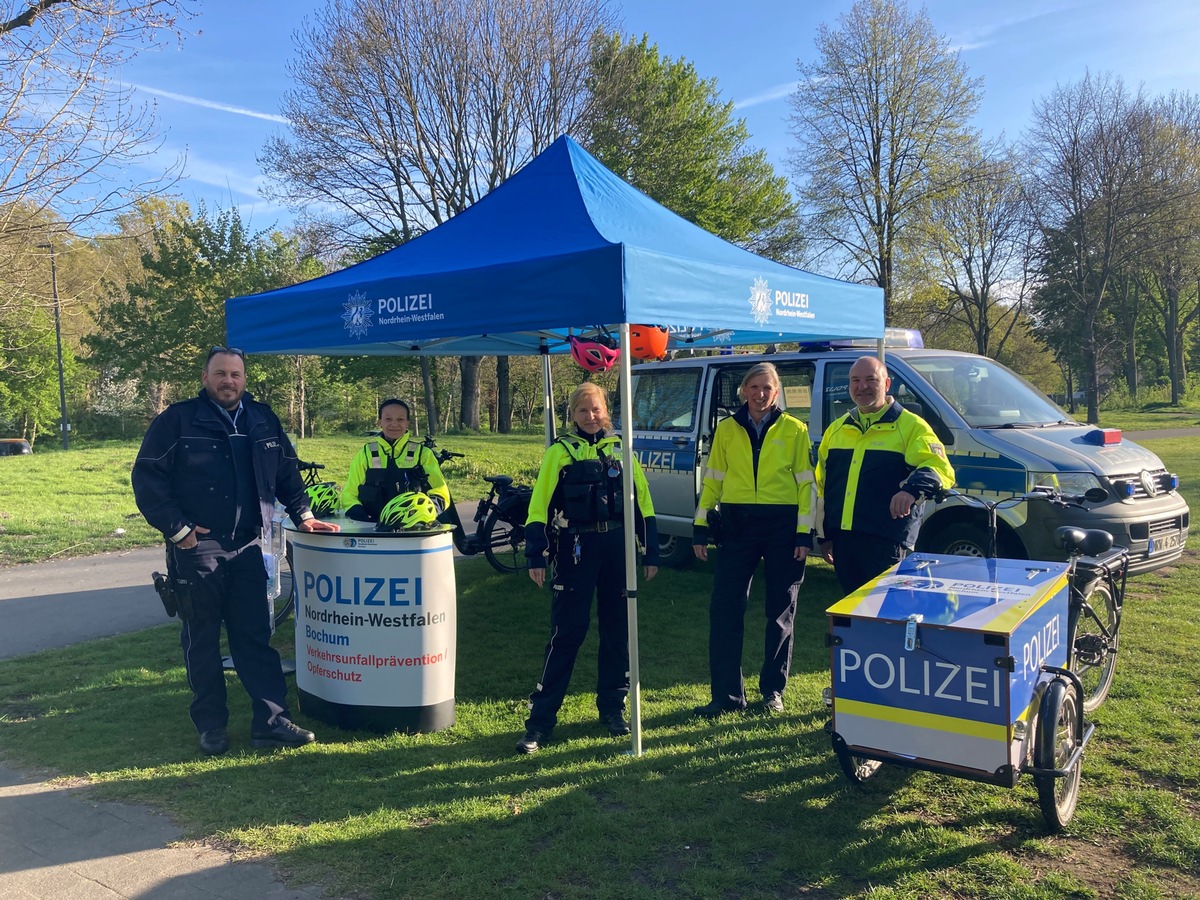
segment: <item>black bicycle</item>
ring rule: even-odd
[[[1083,713],[1091,713],[1102,705],[1113,683],[1118,652],[1120,620],[1127,581],[1129,556],[1127,548],[1114,546],[1112,535],[1107,531],[1062,525],[1055,530],[1055,544],[1068,552],[1069,611],[1068,626],[1070,656],[1068,666],[1079,678],[1083,687],[1082,706]],[[998,535],[997,511],[1032,501],[1042,501],[1065,507],[1082,508],[1079,499],[1100,502],[1106,499],[1101,488],[1095,488],[1096,496],[1070,497],[1049,489],[1042,489],[993,501],[955,491],[946,491],[936,502],[952,497],[987,512],[988,558],[996,558]]]
[[[513,573],[529,568],[524,552],[525,527],[532,487],[515,484],[509,475],[484,476],[490,487],[489,495],[479,501],[474,515],[475,531],[468,535],[453,501],[442,514],[441,521],[454,527],[452,536],[455,547],[464,556],[482,554],[493,567],[503,573]],[[433,436],[427,436],[422,443],[431,450],[440,466],[454,459],[465,458],[465,454],[438,448]]]

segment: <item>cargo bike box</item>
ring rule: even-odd
[[[830,730],[835,751],[846,775],[856,781],[869,760],[933,770],[1011,788],[1024,770],[1037,772],[1027,762],[1058,769],[1060,765],[1035,759],[1036,722],[1046,691],[1055,680],[1063,682],[1054,699],[1066,707],[1061,695],[1070,690],[1068,663],[1069,566],[1065,563],[915,554],[827,609],[831,655]],[[1067,738],[1081,750],[1086,739],[1077,709]]]

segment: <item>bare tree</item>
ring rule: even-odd
[[[1121,80],[1109,75],[1094,76],[1089,73],[1079,83],[1059,87],[1036,105],[1027,143],[1032,170],[1033,207],[1043,234],[1043,258],[1053,262],[1044,268],[1053,284],[1041,288],[1059,294],[1070,306],[1069,317],[1076,326],[1083,378],[1088,397],[1088,422],[1099,422],[1099,362],[1105,349],[1101,334],[1102,314],[1116,272],[1131,267],[1147,247],[1153,233],[1171,215],[1171,198],[1193,191],[1190,185],[1178,186],[1145,177],[1162,164],[1153,158],[1160,146],[1151,140],[1153,119],[1143,93],[1130,94]]]
[[[809,236],[820,257],[831,257],[835,268],[845,277],[869,279],[885,290],[885,319],[890,320],[895,265],[915,227],[927,221],[929,201],[955,186],[949,180],[958,146],[973,136],[967,124],[978,108],[980,80],[971,78],[947,39],[937,34],[925,10],[914,13],[897,0],[860,0],[840,19],[837,31],[821,25],[816,40],[819,61],[799,65],[800,83],[793,98],[792,130],[800,145],[795,155],[795,172],[802,185],[801,195],[809,226]]]
[[[451,218],[495,188],[559,136],[572,130],[585,111],[590,36],[612,26],[604,0],[331,0],[296,34],[297,56],[288,68],[297,86],[284,97],[281,110],[291,124],[291,137],[277,135],[268,141],[258,161],[275,181],[268,192],[305,216],[318,218],[332,237],[347,246],[367,236],[384,237],[391,233],[400,244]],[[461,425],[479,428],[478,358],[462,358]]]
[[[25,229],[51,209],[65,230],[127,208],[139,197],[168,183],[178,174],[178,166],[142,183],[129,184],[130,160],[149,158],[159,147],[153,106],[136,102],[133,89],[119,82],[119,69],[141,50],[172,36],[180,39],[179,22],[193,15],[194,0],[28,0],[19,14],[0,22],[0,235]]]
[[[1035,229],[1028,214],[1027,201],[1016,163],[1010,156],[988,157],[982,149],[971,150],[955,180],[960,187],[931,198],[929,219],[922,224],[935,277],[947,299],[945,315],[967,329],[980,356],[998,357],[1022,314],[1029,284],[1031,252]]]
[[[1154,217],[1152,232],[1142,236],[1143,249],[1133,261],[1135,279],[1141,294],[1155,312],[1150,322],[1163,339],[1166,351],[1173,405],[1181,403],[1186,381],[1185,336],[1200,315],[1200,96],[1174,93],[1156,101],[1151,109],[1152,121],[1147,140],[1147,166],[1142,174],[1151,191],[1157,191],[1156,185],[1165,186],[1164,202],[1170,205],[1167,214]]]

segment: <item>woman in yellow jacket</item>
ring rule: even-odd
[[[546,645],[542,673],[530,698],[526,731],[516,748],[518,753],[534,753],[546,742],[557,722],[578,652],[589,628],[593,592],[597,597],[599,647],[596,701],[600,723],[613,737],[630,734],[623,710],[629,687],[629,662],[620,437],[613,434],[604,388],[585,382],[572,393],[569,406],[576,431],[560,438],[546,450],[530,502],[525,533],[529,575],[539,588],[545,585],[548,562],[551,572],[550,637]],[[644,577],[650,581],[657,572],[658,541],[653,505],[643,472],[635,458],[633,473],[639,538],[645,548]]]
[[[378,521],[381,510],[394,497],[409,491],[418,491],[428,494],[441,513],[450,503],[449,490],[433,452],[419,442],[411,440],[408,434],[411,414],[408,404],[396,398],[384,400],[379,409],[380,437],[367,442],[352,459],[342,498],[347,517],[362,521]]]
[[[747,701],[741,665],[745,615],[752,578],[760,559],[764,562],[766,623],[764,658],[759,678],[763,709],[780,713],[790,668],[797,597],[812,539],[813,519],[813,478],[810,441],[805,424],[776,406],[782,388],[776,368],[769,362],[750,367],[738,390],[745,404],[716,427],[694,525],[693,548],[698,559],[707,560],[709,539],[708,514],[719,502],[723,535],[718,555],[710,604],[710,702],[693,710],[698,715],[713,719],[726,712],[745,709]]]

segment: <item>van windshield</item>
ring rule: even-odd
[[[700,378],[703,371],[698,367],[643,371],[636,375],[633,383],[634,431],[693,432],[698,421],[697,408],[700,391]],[[619,409],[614,415],[614,422],[619,422]]]
[[[1076,424],[1046,396],[1018,375],[997,362],[982,357],[922,356],[905,360],[960,414],[969,426],[977,428],[1005,428],[1038,427],[1061,424]]]

